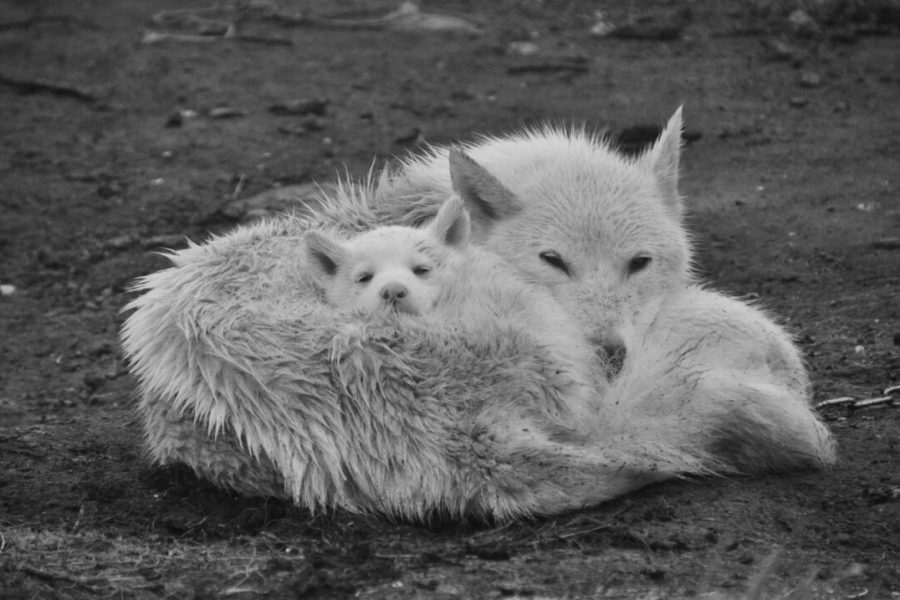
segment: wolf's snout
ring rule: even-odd
[[[397,283],[389,283],[382,288],[381,293],[381,298],[390,303],[395,303],[405,298],[408,294],[408,289],[404,285]]]
[[[596,352],[606,367],[608,377],[613,378],[621,371],[627,354],[627,350],[623,339],[616,335],[610,336],[608,335],[601,338],[592,338],[591,342],[594,347]]]

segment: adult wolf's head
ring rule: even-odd
[[[507,258],[525,278],[545,284],[590,333],[596,343],[614,349],[622,345],[622,329],[636,313],[671,290],[686,286],[690,279],[690,244],[682,222],[683,205],[677,189],[682,123],[679,108],[653,147],[635,159],[626,158],[588,134],[548,129],[449,150],[452,186],[465,202],[471,214],[474,240]]]

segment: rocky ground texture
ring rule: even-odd
[[[7,598],[892,598],[900,589],[900,395],[868,407],[823,407],[840,443],[840,462],[829,472],[669,483],[578,513],[529,522],[408,524],[340,513],[314,515],[281,502],[220,492],[181,469],[149,466],[133,414],[133,386],[116,337],[133,278],[167,266],[158,253],[290,207],[290,197],[345,170],[362,177],[373,163],[420,147],[547,121],[582,124],[612,136],[627,152],[642,148],[676,107],[683,104],[687,126],[682,188],[688,199],[700,271],[710,284],[769,306],[796,333],[812,369],[816,400],[877,397],[900,379],[900,36],[900,4],[886,0],[611,2],[524,0],[427,2],[420,10],[380,0],[200,3],[155,0],[110,2],[0,0],[0,420],[0,596]]]

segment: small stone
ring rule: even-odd
[[[241,110],[223,106],[214,108],[209,113],[209,118],[216,119],[237,118],[242,117],[247,113]]]
[[[820,33],[820,25],[810,15],[801,9],[796,9],[788,16],[788,22],[793,30],[799,34],[804,35],[814,35]]]
[[[532,56],[538,54],[540,51],[540,47],[535,43],[531,41],[514,41],[509,44],[507,48],[507,53],[523,56]]]
[[[394,139],[394,142],[401,145],[414,143],[420,141],[422,138],[422,131],[417,127],[413,126],[397,135]]]
[[[896,250],[900,249],[900,237],[892,237],[888,238],[882,238],[873,242],[872,243],[872,247],[877,249],[890,250]]]
[[[612,34],[616,28],[608,19],[607,15],[602,11],[596,11],[594,14],[594,22],[589,31],[590,35],[597,37],[606,37]]]
[[[798,82],[801,87],[809,88],[813,88],[818,87],[822,85],[822,80],[821,76],[816,73],[810,72],[805,72],[800,75]]]
[[[770,40],[767,44],[773,58],[777,60],[785,61],[794,60],[797,58],[798,52],[795,48],[788,44],[779,40]]]
[[[105,375],[97,373],[89,373],[84,376],[83,380],[86,387],[92,392],[96,390],[106,382],[106,378]]]
[[[810,16],[806,11],[798,8],[788,16],[788,23],[795,32],[801,35],[813,36],[821,32],[822,29],[817,21]]]
[[[127,234],[125,235],[117,236],[106,241],[104,246],[110,249],[119,250],[125,249],[135,243],[136,239],[132,236]]]
[[[788,101],[790,106],[796,108],[800,108],[804,107],[808,104],[809,100],[807,98],[799,96],[792,96]]]
[[[880,203],[876,201],[868,201],[864,202],[860,202],[855,205],[856,210],[863,212],[872,212],[876,210],[880,207]]]
[[[180,127],[186,121],[197,117],[197,112],[189,109],[176,109],[167,116],[165,124],[166,127]]]
[[[17,289],[14,285],[8,284],[2,284],[0,287],[0,296],[7,297],[11,296],[16,293]]]

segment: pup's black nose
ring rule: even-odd
[[[381,296],[386,302],[393,303],[406,297],[408,293],[407,289],[404,285],[397,283],[389,283],[384,286],[381,291]]]

